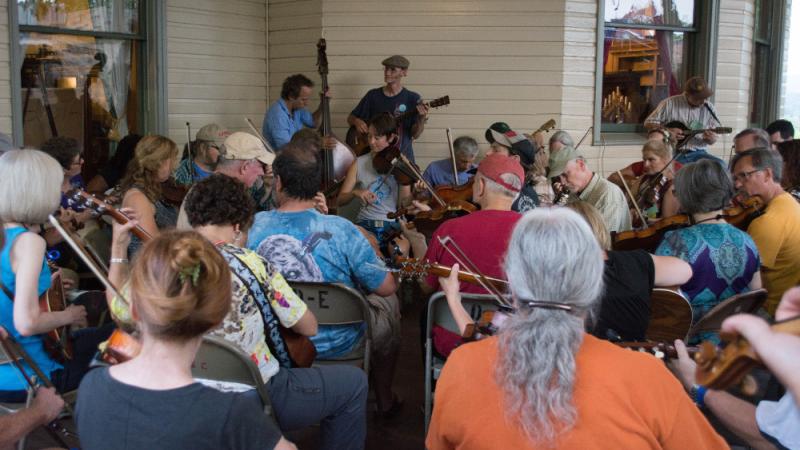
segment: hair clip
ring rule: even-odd
[[[185,283],[189,280],[191,280],[192,285],[196,287],[199,279],[200,271],[200,262],[192,266],[182,268],[178,275],[181,283]]]
[[[562,303],[535,300],[519,299],[518,301],[523,304],[529,307],[534,308],[553,309],[557,310],[561,310],[570,312],[574,309],[572,306]]]

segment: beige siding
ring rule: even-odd
[[[180,144],[186,141],[185,122],[190,122],[194,133],[203,125],[214,122],[234,130],[247,129],[243,118],[246,114],[259,125],[266,106],[267,84],[267,37],[266,0],[243,0],[222,2],[214,0],[168,0],[167,11],[168,128],[170,137]]]
[[[10,44],[8,24],[8,6],[9,2],[0,2],[0,67],[4,68],[0,73],[0,132],[10,135],[12,134],[11,103],[10,70],[14,70],[10,66]]]
[[[742,0],[740,1],[728,1],[721,4],[717,55],[715,105],[722,124],[734,129],[734,134],[721,137],[714,147],[715,152],[727,161],[735,133],[748,127],[750,92],[751,88],[751,67],[753,43],[754,13],[753,0]]]

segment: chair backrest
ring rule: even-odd
[[[221,338],[214,336],[204,336],[202,343],[192,366],[192,374],[194,378],[230,383],[237,383],[253,387],[261,399],[266,413],[271,415],[271,406],[267,390],[257,366],[242,350],[233,344]]]
[[[370,353],[372,342],[372,331],[369,325],[370,310],[366,298],[360,292],[341,283],[290,281],[289,285],[306,304],[313,313],[320,325],[347,325],[363,323],[366,328],[365,339],[361,345],[357,345],[350,354],[333,359],[324,361],[318,360],[314,363],[343,363],[355,365],[361,367],[368,372]]]
[[[692,323],[692,310],[691,305],[684,295],[677,291],[660,288],[654,288],[651,294],[651,313],[649,325],[645,334],[647,340],[662,342],[672,342],[676,339],[686,340]]]
[[[441,366],[441,362],[433,362],[433,326],[438,325],[456,334],[460,334],[443,292],[437,292],[431,296],[428,302],[427,317],[425,331],[425,371],[424,376],[425,386],[424,409],[425,430],[426,434],[432,412],[434,364]],[[475,321],[479,320],[484,311],[495,311],[500,308],[493,296],[488,294],[462,294],[462,304]]]
[[[759,289],[733,296],[718,304],[710,310],[699,320],[692,327],[689,333],[690,337],[696,334],[704,332],[716,332],[720,330],[722,322],[731,315],[742,313],[755,313],[763,304],[767,297],[767,291],[764,289]]]

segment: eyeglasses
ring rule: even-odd
[[[752,174],[762,170],[764,169],[755,169],[753,170],[734,174],[734,180],[738,182],[742,183],[748,179]]]

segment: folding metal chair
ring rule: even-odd
[[[218,382],[222,385],[235,383],[239,385],[244,385],[255,389],[264,406],[264,410],[267,415],[274,417],[268,392],[257,366],[242,350],[235,345],[221,338],[212,336],[204,336],[203,340],[192,367],[193,378]]]
[[[288,283],[315,315],[320,325],[346,325],[363,324],[366,328],[365,337],[349,354],[332,359],[315,360],[315,364],[346,364],[360,367],[369,374],[370,353],[372,345],[372,332],[369,325],[370,310],[366,298],[356,290],[340,283],[329,283],[292,281]]]
[[[456,334],[461,334],[451,313],[443,292],[437,292],[429,298],[425,334],[425,391],[424,408],[425,432],[426,434],[432,413],[433,393],[434,395],[433,382],[438,379],[445,362],[444,360],[433,356],[433,340],[432,333],[434,325],[438,325]],[[476,322],[484,311],[497,311],[500,307],[493,296],[488,294],[462,294],[462,304]]]

